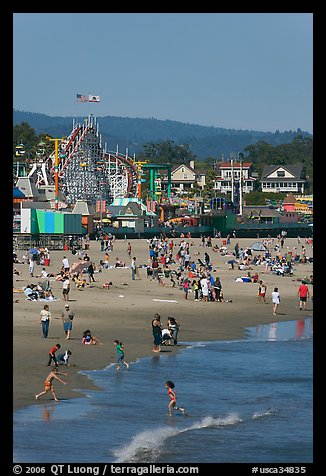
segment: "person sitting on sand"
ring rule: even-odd
[[[72,279],[78,289],[80,289],[80,290],[86,287],[90,287],[90,286],[89,282],[88,284],[85,278],[81,279],[79,278],[77,274],[76,274],[74,275],[73,275]]]
[[[103,343],[98,340],[95,336],[92,336],[91,332],[88,328],[87,330],[85,330],[83,334],[82,343],[88,345],[103,345]]]
[[[115,264],[115,268],[116,268],[123,267],[121,268],[125,267],[125,263],[120,261],[118,257],[117,256]]]
[[[27,286],[22,288],[22,289],[24,293],[27,298],[27,299],[32,300],[37,300],[38,298],[38,294],[35,289],[35,286],[33,285],[28,284]]]
[[[50,391],[52,391],[51,392],[56,402],[60,401],[58,400],[54,391],[53,380],[55,379],[59,381],[63,384],[66,385],[67,383],[59,378],[58,375],[62,375],[66,376],[67,374],[66,373],[62,373],[57,370],[57,368],[54,368],[48,375],[44,382],[44,391],[40,392],[39,394],[35,394],[35,399],[37,400],[43,395],[44,395]]]

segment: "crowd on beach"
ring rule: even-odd
[[[298,236],[298,245],[290,249],[287,245],[286,237],[281,235],[275,239],[267,239],[262,241],[266,249],[255,253],[249,247],[242,249],[235,236],[228,236],[221,246],[210,237],[201,237],[199,251],[190,237],[168,238],[164,235],[147,240],[148,260],[144,263],[138,263],[133,251],[132,242],[126,242],[126,258],[112,257],[115,246],[114,237],[101,236],[95,244],[99,249],[101,257],[97,265],[89,255],[89,246],[74,253],[75,262],[71,264],[66,254],[62,253],[61,267],[50,274],[46,269],[46,264],[51,258],[51,254],[47,248],[33,248],[24,253],[21,262],[15,252],[13,258],[13,273],[19,277],[18,264],[28,266],[29,282],[20,288],[14,288],[14,292],[22,292],[27,301],[48,301],[60,300],[55,295],[54,288],[59,289],[54,283],[60,283],[63,305],[61,317],[65,339],[70,341],[75,315],[75,311],[70,308],[70,290],[90,292],[95,283],[108,290],[114,281],[114,270],[118,268],[130,269],[131,281],[144,278],[144,272],[150,286],[169,286],[179,291],[182,299],[196,302],[227,303],[233,302],[227,295],[227,286],[222,285],[221,276],[215,262],[216,253],[223,258],[226,270],[239,270],[239,276],[233,279],[257,284],[254,293],[257,304],[267,303],[267,285],[262,275],[272,273],[279,277],[293,276],[297,265],[312,262],[312,257],[307,256],[307,249],[313,245],[311,238],[303,244]],[[162,352],[162,346],[177,346],[180,323],[170,315],[163,324],[160,314],[156,313],[152,319],[153,352]],[[56,354],[61,347],[60,343],[48,350],[49,366],[53,361],[54,367],[44,382],[44,390],[35,396],[36,400],[50,391],[57,402],[52,382],[59,379],[58,365],[70,366],[69,359],[73,352],[68,348],[61,354]],[[313,275],[311,274],[300,281],[297,290],[301,310],[306,310],[307,299],[314,297],[308,286],[313,284]],[[51,319],[49,302],[45,303],[40,313],[40,321],[43,338],[47,338]],[[129,364],[125,361],[124,344],[116,338],[113,343],[117,353],[116,366],[118,371],[123,363],[128,370]],[[104,345],[90,330],[86,329],[80,337],[81,345]],[[279,287],[274,287],[270,294],[273,315],[277,315],[277,311],[281,301],[280,289],[281,281]],[[96,273],[102,273],[108,276],[107,282],[101,283],[107,279],[97,279]],[[36,265],[42,268],[39,274],[35,274]]]
[[[288,246],[284,251],[285,236],[279,235],[275,244],[274,239],[264,240],[265,251],[254,255],[250,247],[242,249],[237,241],[231,251],[224,245],[220,247],[216,244],[213,248],[211,237],[202,237],[201,247],[205,248],[202,253],[198,252],[192,253],[193,242],[182,238],[179,243],[174,243],[173,239],[169,240],[165,237],[149,239],[149,265],[147,264],[147,277],[151,280],[157,281],[159,285],[164,286],[168,284],[172,287],[176,287],[183,291],[184,299],[188,300],[190,292],[194,294],[194,301],[217,302],[233,302],[229,299],[225,299],[220,276],[211,259],[211,251],[217,253],[226,258],[230,270],[248,271],[246,275],[237,277],[235,281],[242,282],[263,283],[259,278],[258,269],[263,269],[262,273],[272,273],[279,276],[292,276],[296,264],[312,263],[312,257],[307,257],[305,245],[301,245],[301,254],[295,246],[291,251]],[[313,276],[305,279],[308,284],[313,284]],[[228,235],[227,244],[231,245],[231,240]],[[269,251],[268,245],[273,245],[273,250]],[[312,240],[306,240],[308,244],[312,245]],[[299,244],[301,239],[298,237]]]

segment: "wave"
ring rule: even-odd
[[[114,451],[114,455],[116,458],[115,463],[152,463],[156,461],[160,453],[160,449],[167,438],[174,437],[179,434],[194,430],[206,428],[217,428],[235,424],[242,421],[240,417],[235,412],[225,417],[217,417],[207,416],[192,424],[181,428],[171,427],[161,427],[154,430],[149,430],[143,431],[133,437],[132,441],[128,444]]]
[[[276,414],[277,411],[278,410],[269,408],[269,409],[256,412],[253,414],[252,418],[255,419]]]

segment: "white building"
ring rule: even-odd
[[[260,182],[261,182],[261,192],[272,192],[279,193],[277,192],[292,193],[298,193],[303,194],[306,181],[304,173],[304,168],[302,164],[295,165],[266,165],[263,170]]]
[[[248,193],[254,191],[255,187],[256,178],[251,176],[252,168],[252,163],[248,162],[216,162],[216,175],[214,183],[214,191],[220,193],[227,193],[232,191],[232,184],[241,179],[242,185],[242,193]]]

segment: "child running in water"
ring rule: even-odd
[[[121,369],[120,368],[120,364],[122,363],[126,365],[127,369],[129,368],[129,364],[128,363],[124,361],[124,348],[122,342],[121,342],[118,340],[114,340],[114,343],[116,347],[117,355],[118,353],[116,361],[117,363],[117,370]]]
[[[177,407],[176,404],[176,394],[173,390],[175,386],[173,382],[169,381],[168,380],[165,384],[165,385],[168,390],[168,394],[170,398],[170,403],[169,401],[168,407],[169,415],[172,416],[172,407],[176,410],[178,410],[182,412],[182,414],[185,414],[185,409],[180,407]]]
[[[57,374],[66,376],[68,374],[60,372],[59,372],[56,367],[49,373],[49,374],[45,380],[44,383],[44,389],[45,390],[40,393],[35,395],[35,399],[38,400],[39,397],[51,391],[55,401],[57,402],[59,401],[56,396],[53,385],[52,381],[55,379],[59,381],[63,384],[66,385],[67,383],[59,378]]]

